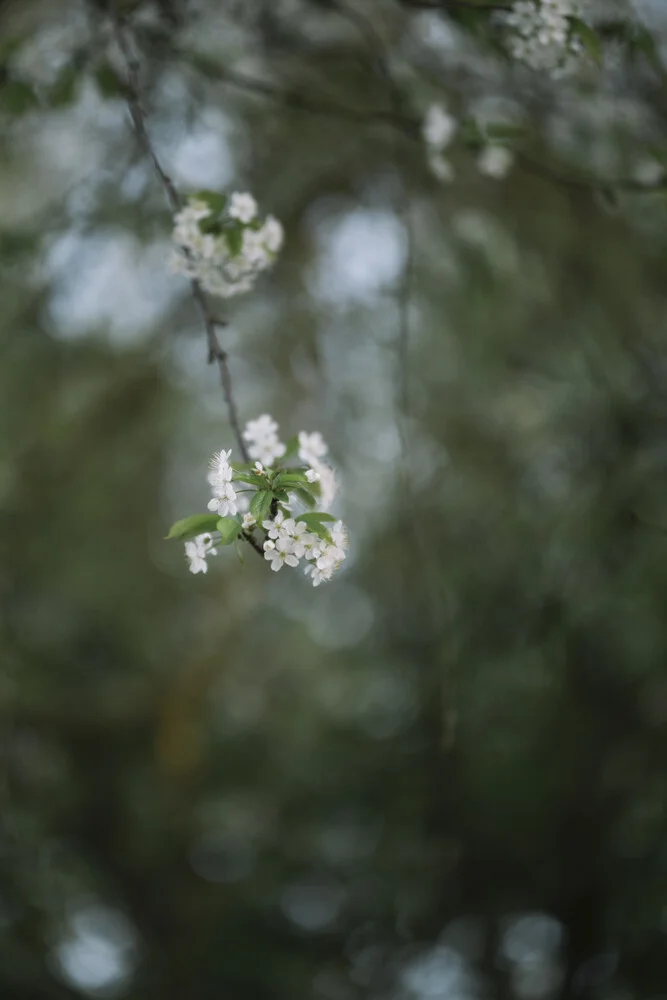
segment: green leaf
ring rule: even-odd
[[[0,88],[0,107],[11,115],[19,115],[24,113],[37,107],[39,103],[37,97],[33,88],[27,84],[21,81],[9,81]]]
[[[113,68],[108,62],[104,62],[95,70],[95,80],[99,91],[102,96],[106,98],[111,98],[120,96],[124,94],[124,88],[123,83]]]
[[[310,490],[303,487],[298,487],[292,490],[292,491],[299,500],[306,506],[311,508],[316,505],[316,500]]]
[[[230,253],[232,257],[237,256],[241,250],[243,242],[243,225],[239,225],[225,230],[225,237]]]
[[[207,189],[203,189],[195,192],[193,197],[205,202],[214,214],[218,215],[224,212],[227,202],[227,195]]]
[[[261,489],[266,489],[267,483],[266,477],[263,477],[259,475],[250,473],[237,473],[235,472],[233,477],[234,481],[246,482],[247,484],[256,486]]]
[[[329,541],[331,540],[327,530],[323,526],[323,522],[334,522],[338,519],[327,513],[321,512],[308,512],[298,516],[295,520],[298,522],[304,522],[309,531],[317,534],[321,537],[325,537]]]
[[[239,521],[233,517],[224,517],[217,520],[216,527],[221,536],[220,544],[225,545],[232,544],[238,536],[241,529]]]
[[[53,108],[64,107],[70,104],[74,101],[79,77],[77,68],[70,64],[62,70],[50,90],[48,96],[48,103]]]
[[[293,435],[286,443],[286,450],[281,460],[283,463],[296,455],[299,450],[299,444],[298,435]]]
[[[284,471],[286,472],[281,472],[274,478],[274,486],[280,486],[287,487],[291,485],[307,483],[308,481],[305,473],[296,471]]]
[[[198,514],[179,520],[173,524],[166,539],[176,539],[185,541],[203,533],[210,533],[216,530],[219,515],[215,514]]]
[[[658,47],[652,34],[646,29],[638,27],[637,34],[634,40],[634,48],[638,51],[645,55],[654,70],[660,75],[664,75],[665,69],[660,58]]]
[[[270,512],[271,503],[274,498],[274,494],[270,491],[265,489],[263,490],[258,490],[251,501],[249,511],[260,526],[268,516]]]
[[[575,17],[568,18],[572,32],[579,38],[587,52],[594,60],[601,67],[603,60],[603,48],[601,40],[597,32],[582,20]]]

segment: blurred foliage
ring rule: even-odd
[[[667,983],[667,509],[665,192],[607,191],[605,178],[629,175],[638,157],[663,155],[665,98],[658,44],[649,59],[620,64],[611,28],[602,82],[593,75],[577,90],[531,82],[495,64],[494,24],[483,13],[378,0],[353,6],[312,0],[129,4],[125,12],[140,53],[145,106],[153,139],[179,185],[247,189],[284,222],[288,240],[279,264],[250,297],[229,303],[224,337],[243,420],[269,410],[288,427],[320,429],[337,455],[352,543],[349,569],[321,590],[224,551],[206,577],[193,577],[164,536],[171,521],[203,505],[208,454],[233,441],[185,282],[166,273],[170,216],[131,131],[123,101],[123,75],[103,3],[1,4],[0,169],[0,387],[1,649],[0,996],[9,1000],[119,996],[148,1000],[542,997],[658,997]],[[502,184],[481,176],[464,142],[452,154],[458,178],[444,188],[429,176],[416,130],[426,102],[445,97],[463,118],[501,81],[530,130],[516,167]],[[400,305],[410,318],[407,372],[397,366]],[[396,406],[407,374],[408,412]]]

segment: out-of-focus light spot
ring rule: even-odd
[[[98,905],[81,907],[71,917],[68,932],[56,946],[51,956],[52,962],[61,978],[79,991],[95,996],[118,996],[128,984],[136,963],[136,935],[131,925],[119,912]]]
[[[313,882],[293,885],[286,889],[282,896],[281,907],[285,915],[302,930],[313,933],[324,931],[334,923],[340,913],[345,897],[342,888],[330,884]]]
[[[548,955],[553,955],[561,946],[563,934],[562,925],[558,920],[546,914],[537,913],[524,915],[509,922],[503,935],[501,947],[502,954],[511,961],[519,963],[530,961]]]
[[[555,994],[561,985],[563,973],[558,957],[563,938],[563,928],[559,921],[546,914],[537,913],[524,915],[508,922],[503,935],[500,954],[513,965],[511,975],[513,990],[523,1000],[542,1000]]]
[[[371,300],[397,280],[403,268],[406,254],[406,243],[404,230],[398,218],[390,212],[379,210],[358,209],[331,220],[323,220],[318,224],[317,239],[320,250],[315,270],[311,282],[313,293],[321,299],[332,304],[344,305]]]
[[[184,186],[197,187],[218,188],[226,186],[231,180],[234,170],[233,161],[229,144],[223,132],[199,125],[181,141],[172,155],[172,174],[178,182]]]
[[[49,309],[59,336],[68,339],[87,334],[96,327],[106,326],[112,339],[120,343],[130,342],[143,332],[150,332],[168,308],[173,298],[179,291],[179,284],[168,271],[168,246],[161,243],[143,246],[126,233],[108,232],[94,237],[69,233],[52,245],[46,256],[46,271],[52,276],[53,288]]]
[[[474,979],[462,957],[454,949],[440,945],[409,962],[404,969],[401,976],[404,987],[408,989],[413,997],[425,1000],[468,1000],[476,995]]]

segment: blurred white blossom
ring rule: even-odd
[[[283,229],[278,220],[269,215],[262,225],[257,218],[257,204],[252,194],[233,192],[221,210],[215,211],[205,198],[190,197],[184,207],[174,217],[172,270],[197,280],[207,292],[226,298],[250,291],[258,275],[272,265],[283,240]]]
[[[573,68],[583,52],[583,46],[580,40],[571,30],[570,18],[580,16],[579,4],[574,0],[516,0],[505,19],[505,23],[509,29],[508,47],[513,58],[534,70],[548,73],[553,76],[559,76]]]

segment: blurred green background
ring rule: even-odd
[[[498,27],[469,10],[422,10],[390,0],[343,5],[306,0],[133,4],[125,10],[141,61],[143,98],[153,141],[179,188],[249,189],[286,227],[285,249],[251,295],[222,304],[229,325],[222,331],[243,421],[270,411],[287,437],[303,428],[322,431],[336,460],[352,547],[343,572],[316,591],[297,573],[272,574],[250,550],[243,566],[225,549],[205,577],[188,574],[181,547],[163,540],[171,521],[205,507],[208,456],[234,440],[186,282],[167,271],[171,222],[163,193],[132,134],[117,75],[122,69],[101,3],[5,1],[1,4],[0,169],[0,546],[0,789],[0,998],[14,1000],[122,997],[139,1000],[469,1000],[476,998],[667,997],[667,217],[664,193],[616,196],[547,176],[566,157],[589,176],[623,177],[665,145],[665,81],[611,47],[603,69],[576,86],[524,79],[491,52]],[[519,113],[532,131],[539,171],[520,161],[503,182],[483,176],[463,143],[452,149],[456,180],[442,186],[429,173],[417,126],[429,102],[446,100],[456,115]],[[407,368],[398,348],[402,312],[410,322]]]

